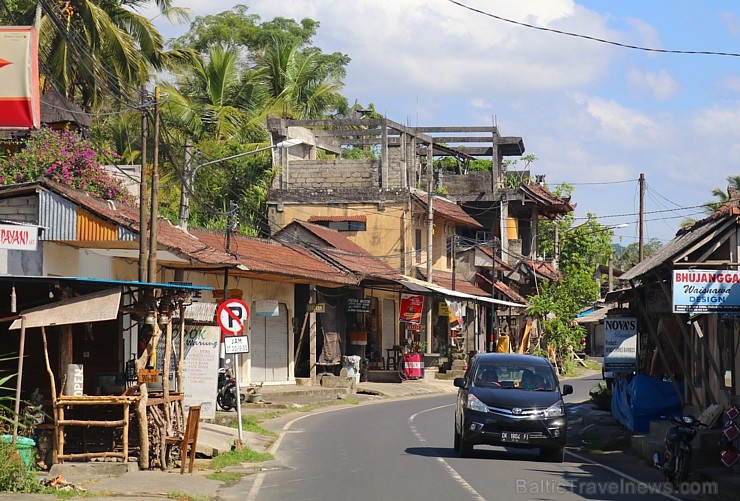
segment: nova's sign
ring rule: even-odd
[[[0,225],[0,249],[21,250],[30,250],[35,251],[37,248],[37,227],[32,227],[9,225]]]
[[[730,270],[673,270],[673,313],[679,313],[734,312],[740,311],[740,271]]]

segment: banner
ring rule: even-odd
[[[421,320],[424,302],[424,295],[403,294],[401,295],[400,314],[400,321],[404,322],[421,323]]]
[[[36,129],[40,127],[40,100],[38,58],[38,41],[36,29],[32,27],[0,27],[0,129],[11,129],[15,130]]]
[[[637,319],[633,317],[620,317],[616,318],[606,318],[604,321],[604,333],[605,337],[604,354],[604,370],[618,372],[631,372],[637,370]]]

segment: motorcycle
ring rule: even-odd
[[[671,422],[676,423],[665,432],[665,448],[662,456],[656,451],[653,456],[653,460],[655,467],[662,471],[667,482],[671,483],[673,489],[678,489],[682,482],[686,481],[688,477],[692,452],[691,442],[696,435],[699,427],[706,426],[693,416],[671,416]]]
[[[237,403],[236,380],[231,373],[230,369],[220,368],[218,372],[218,384],[217,403],[220,408],[225,411],[228,411],[236,407]],[[241,394],[241,399],[243,403],[245,395]]]

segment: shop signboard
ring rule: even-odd
[[[0,31],[0,129],[38,129],[40,125],[40,93],[38,61],[38,38],[36,28],[24,26],[1,26]]]
[[[421,323],[422,312],[424,303],[424,295],[405,294],[401,294],[400,315],[400,321],[404,322]]]
[[[685,269],[673,271],[672,297],[673,301],[673,313],[685,313],[689,314],[704,313],[721,313],[740,312],[740,271],[734,270]]]
[[[349,313],[366,313],[366,314],[371,312],[371,299],[348,298],[346,311]]]
[[[604,333],[605,337],[604,354],[604,370],[611,372],[631,372],[637,370],[637,319],[633,317],[620,317],[616,318],[606,318],[604,321]]]

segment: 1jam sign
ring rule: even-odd
[[[229,299],[221,304],[217,311],[217,320],[220,327],[223,331],[232,335],[238,334],[244,331],[246,322],[249,317],[249,308],[243,301],[236,299]]]

